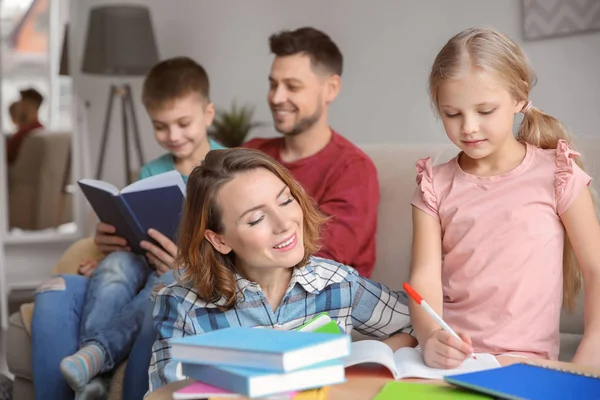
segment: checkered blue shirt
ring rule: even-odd
[[[384,338],[399,332],[412,333],[409,316],[407,295],[403,292],[395,292],[380,284],[360,276],[353,268],[327,259],[312,257],[305,267],[295,269],[288,288],[281,303],[274,313],[258,284],[236,275],[239,302],[234,309],[223,312],[218,310],[216,306],[223,303],[208,303],[198,298],[194,290],[176,283],[163,288],[157,294],[153,315],[158,337],[154,344],[149,371],[150,384],[149,391],[153,391],[168,383],[182,379],[178,373],[177,362],[171,358],[169,339],[198,334],[233,326],[258,327],[280,327],[291,330],[299,327],[320,313],[325,312],[350,334],[353,329],[365,335]]]

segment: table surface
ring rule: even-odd
[[[393,380],[392,374],[383,367],[379,368],[371,368],[351,367],[346,369],[346,382],[342,384],[332,385],[329,390],[329,400],[362,400],[373,399],[388,381]],[[556,361],[538,360],[529,360],[522,358],[507,356],[500,356],[496,358],[502,366],[520,362],[531,362],[546,366],[550,366],[572,370],[578,372],[600,374],[600,369],[563,362]],[[186,386],[192,382],[191,380],[183,380],[165,386],[152,393],[146,400],[172,400],[172,393]],[[402,381],[411,381],[433,383],[444,385],[448,385],[442,380],[433,380],[405,379]]]

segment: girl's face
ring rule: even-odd
[[[492,74],[484,71],[472,71],[459,79],[447,79],[440,85],[438,94],[439,108],[445,130],[451,141],[456,145],[469,157],[473,159],[482,159],[496,152],[505,142],[509,138],[513,136],[512,130],[515,114],[519,112],[524,105],[525,101],[516,101],[506,89],[498,78]]]
[[[289,268],[298,264],[304,256],[303,229],[303,213],[299,204],[292,196],[289,188],[276,175],[264,168],[259,168],[239,175],[221,187],[217,196],[218,205],[222,211],[223,232],[220,234],[207,230],[205,236],[221,254],[227,254],[233,251],[236,256],[238,267],[243,269],[254,268]]]

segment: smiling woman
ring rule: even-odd
[[[320,313],[325,312],[348,334],[355,328],[365,335],[387,338],[393,335],[396,347],[414,345],[413,338],[406,334],[411,332],[405,295],[362,277],[352,268],[335,261],[312,256],[318,250],[320,228],[325,218],[301,186],[283,166],[261,151],[243,148],[210,151],[201,165],[195,168],[188,180],[187,195],[181,227],[178,258],[174,264],[180,266],[178,282],[163,288],[158,293],[153,315],[159,338],[154,344],[150,372],[150,391],[178,379],[177,362],[171,359],[169,339],[203,333],[232,326],[296,329]]]

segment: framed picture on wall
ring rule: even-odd
[[[522,0],[522,4],[523,32],[525,40],[536,40],[571,35],[600,30],[600,0]]]

